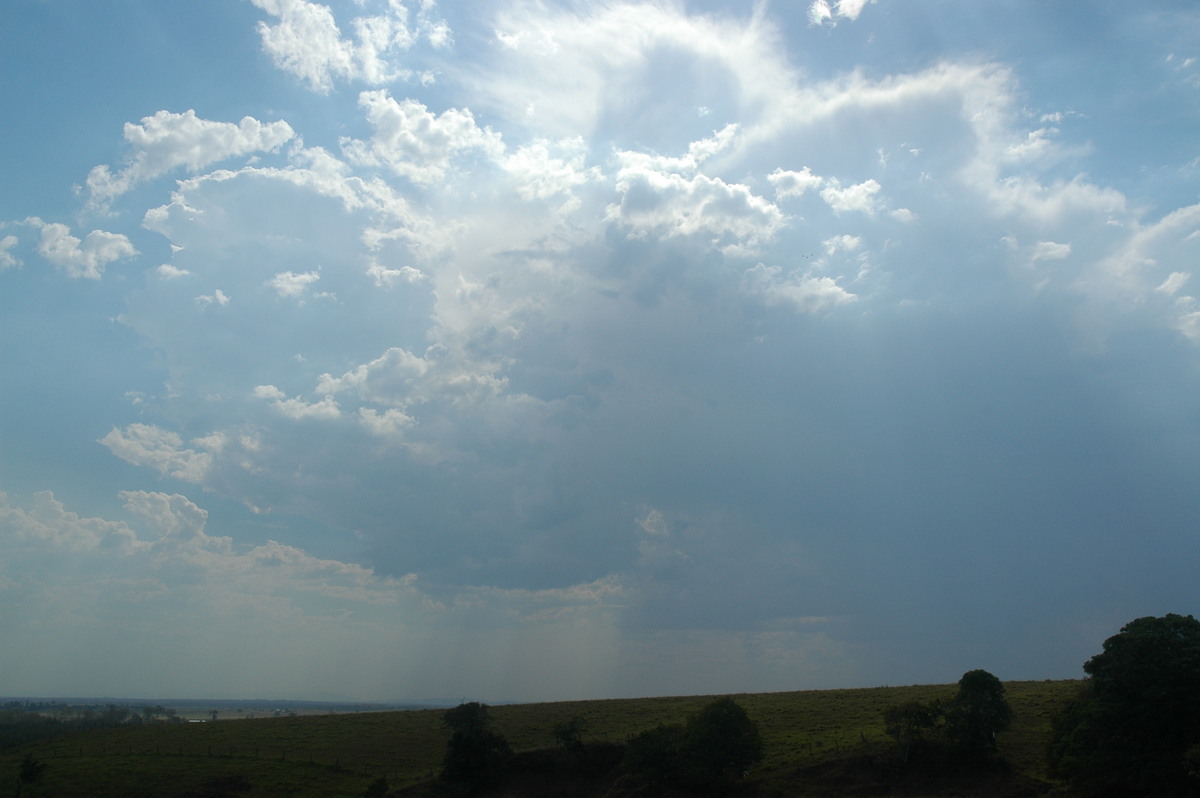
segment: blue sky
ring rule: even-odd
[[[533,700],[950,682],[975,667],[1008,679],[1074,678],[1105,637],[1138,616],[1195,612],[1200,504],[1200,309],[1193,275],[1200,252],[1200,14],[1191,3],[728,2],[497,2],[245,0],[91,3],[11,0],[0,34],[0,331],[7,351],[0,365],[0,690],[3,694]]]

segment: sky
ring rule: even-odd
[[[530,701],[947,683],[978,667],[1007,680],[1076,678],[1104,640],[1135,617],[1197,611],[1200,401],[1200,11],[1193,2],[879,0],[619,2],[615,0],[7,0],[0,32],[0,582],[0,695]]]

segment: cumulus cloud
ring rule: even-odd
[[[212,294],[206,294],[195,297],[196,306],[203,307],[215,306],[222,307],[228,305],[232,299],[220,289],[216,289]],[[178,270],[182,272],[187,270]]]
[[[47,223],[36,217],[30,217],[25,223],[40,231],[40,238],[37,247],[38,254],[73,278],[100,279],[107,265],[115,261],[132,257],[138,253],[126,235],[98,230],[93,230],[82,240],[72,235],[68,226],[60,223]]]
[[[598,167],[586,165],[587,147],[582,138],[577,137],[554,143],[542,138],[517,149],[503,158],[502,165],[516,184],[518,195],[525,200],[546,199],[560,197],[564,199],[563,210],[570,210],[578,207],[579,203],[573,192],[575,188],[600,179],[602,175]]]
[[[808,15],[811,25],[820,25],[825,24],[836,25],[839,19],[856,20],[866,5],[874,0],[836,0],[832,4],[827,0],[814,0],[809,7]]]
[[[395,173],[421,184],[428,184],[442,179],[456,153],[481,149],[487,156],[496,157],[504,150],[500,136],[488,129],[479,129],[470,110],[449,109],[436,116],[421,103],[411,99],[397,102],[386,90],[361,92],[359,102],[374,130],[371,142],[349,139],[343,140],[342,149],[353,163],[385,166]]]
[[[11,251],[18,243],[18,237],[11,235],[7,235],[0,239],[0,271],[21,265],[22,263]]]
[[[290,271],[276,273],[268,282],[279,297],[301,300],[308,292],[310,287],[320,280],[320,274],[316,271],[298,273]]]
[[[846,290],[832,277],[815,275],[796,270],[786,275],[781,267],[759,264],[746,271],[742,282],[743,290],[759,297],[769,304],[787,304],[802,312],[813,312],[837,305],[856,301],[856,295]]]
[[[357,80],[377,85],[412,76],[412,71],[399,65],[398,56],[424,37],[434,48],[448,47],[452,40],[452,33],[445,20],[432,16],[433,2],[421,2],[415,20],[410,19],[410,9],[400,0],[389,0],[385,14],[357,17],[351,23],[355,35],[352,39],[344,37],[329,6],[307,0],[252,0],[256,6],[276,18],[276,23],[259,22],[258,28],[264,51],[271,56],[277,67],[294,75],[307,83],[311,90],[325,94],[329,93],[337,80]]]
[[[777,199],[782,199],[802,196],[810,189],[819,189],[824,183],[823,178],[814,174],[809,167],[804,167],[800,172],[778,168],[768,176],[769,182],[774,186]]]
[[[876,196],[882,188],[878,182],[873,179],[869,179],[861,183],[842,188],[839,182],[835,179],[831,179],[827,187],[821,190],[821,197],[836,213],[851,212],[859,212],[874,216],[879,204]]]
[[[276,150],[295,136],[293,129],[283,120],[265,124],[247,115],[237,124],[200,119],[191,109],[181,114],[161,110],[152,116],[144,117],[140,124],[125,123],[124,136],[131,148],[128,165],[114,173],[108,165],[95,166],[86,178],[92,204],[103,205],[127,192],[137,184],[161,176],[181,167],[194,172],[229,158]]]
[[[1040,241],[1035,246],[1031,257],[1031,261],[1060,260],[1069,256],[1071,252],[1071,245],[1049,241]]]
[[[152,425],[136,423],[123,428],[115,427],[99,441],[118,457],[134,465],[147,466],[167,475],[192,483],[203,483],[213,463],[212,453],[184,447],[182,439],[177,433]]]
[[[784,223],[784,214],[775,204],[756,194],[745,184],[731,183],[696,171],[701,163],[724,146],[732,130],[728,128],[712,138],[693,143],[683,158],[669,158],[638,152],[624,151],[617,153],[619,168],[616,178],[616,190],[621,195],[620,202],[609,205],[606,219],[622,224],[634,236],[643,238],[651,234],[665,237],[699,235],[707,237],[716,246],[744,245],[752,247],[769,240]]]
[[[340,418],[341,414],[340,408],[332,396],[327,395],[317,402],[307,402],[298,397],[289,398],[279,389],[272,385],[260,385],[255,388],[253,393],[256,398],[270,401],[277,411],[286,417],[295,420],[318,419],[324,419],[328,420]]]
[[[114,427],[101,441],[118,459],[213,492],[211,513],[178,494],[128,490],[122,522],[75,518],[47,501],[8,515],[26,553],[106,554],[107,582],[70,594],[81,607],[136,600],[213,627],[315,672],[339,673],[351,658],[389,696],[403,673],[423,690],[511,697],[578,697],[578,691],[784,689],[802,673],[808,684],[939,678],[945,629],[999,629],[995,594],[1020,595],[1029,618],[1056,602],[1013,581],[1059,585],[1064,572],[1089,596],[1117,571],[1076,567],[1080,540],[1119,541],[1129,515],[1111,484],[1154,498],[1142,509],[1160,542],[1197,513],[1174,468],[1195,436],[1184,377],[1200,331],[1200,302],[1188,294],[1200,239],[1195,208],[1151,214],[1124,196],[1060,119],[1025,109],[1060,106],[1017,68],[954,55],[913,72],[891,51],[860,70],[845,29],[810,38],[801,78],[794,34],[766,5],[708,13],[674,3],[512,3],[461,12],[470,47],[448,60],[428,51],[453,39],[428,2],[259,0],[263,50],[308,88],[338,96],[289,105],[289,123],[219,122],[163,111],[126,128],[128,161],[92,171],[93,205],[161,176],[142,228],[171,247],[135,286],[108,280],[103,300],[156,356],[104,388],[147,423]],[[82,240],[40,221],[26,228],[53,242],[42,254],[82,277],[134,252],[116,233]],[[805,3],[825,26],[860,18],[867,2]],[[1045,648],[962,635],[955,657]],[[932,570],[969,577],[947,608]],[[1163,543],[1153,570],[1194,559]],[[438,82],[404,91],[400,79],[437,69]],[[0,267],[19,252],[12,235],[0,240]],[[862,580],[847,582],[837,568],[849,553]],[[508,665],[462,653],[516,651]],[[130,615],[96,612],[106,632]],[[1009,549],[978,548],[1019,530]],[[945,567],[916,556],[933,548],[945,554]],[[844,641],[875,639],[869,656]]]

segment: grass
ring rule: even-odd
[[[442,710],[406,711],[231,720],[106,729],[38,743],[0,753],[0,795],[16,783],[20,760],[27,753],[47,765],[43,779],[27,796],[217,796],[360,796],[375,779],[385,775],[392,790],[427,782],[437,774],[448,735],[441,723]],[[877,753],[890,747],[881,720],[885,708],[902,702],[953,696],[955,685],[941,685],[736,695],[736,699],[757,723],[764,741],[764,759],[750,779],[766,795],[804,795],[806,775],[868,753]],[[491,707],[496,728],[516,751],[554,747],[553,727],[578,715],[586,721],[585,739],[621,742],[638,732],[660,724],[681,722],[714,696],[559,702]],[[1013,709],[1013,725],[998,739],[1001,751],[1014,773],[1029,779],[1044,779],[1043,755],[1052,712],[1074,692],[1077,681],[1006,682],[1007,697]]]

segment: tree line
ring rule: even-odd
[[[1141,795],[1169,798],[1200,798],[1200,622],[1191,616],[1170,615],[1133,620],[1103,644],[1103,651],[1084,663],[1086,677],[1077,695],[1053,716],[1047,754],[1048,772],[1074,796],[1094,798]],[[682,723],[661,725],[632,736],[623,743],[585,743],[583,719],[576,718],[555,728],[560,760],[582,767],[617,769],[622,788],[611,794],[681,790],[694,793],[722,793],[741,780],[762,757],[762,741],[756,724],[734,699],[724,698],[713,701]],[[984,669],[964,672],[954,697],[926,702],[913,701],[887,708],[883,714],[884,730],[893,739],[892,766],[913,771],[959,773],[1003,767],[998,736],[1012,725],[1012,713],[1002,681]],[[448,710],[442,719],[451,733],[440,777],[453,794],[468,795],[497,785],[526,754],[514,755],[504,738],[492,727],[487,705],[473,702]]]

